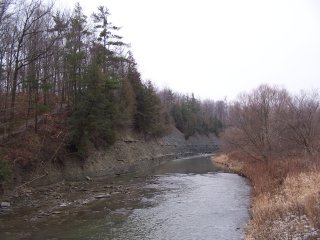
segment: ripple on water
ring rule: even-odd
[[[215,174],[203,174],[199,175],[187,174],[179,174],[158,176],[157,182],[151,187],[161,189],[161,195],[155,195],[152,199],[154,202],[153,207],[140,209],[136,209],[119,231],[118,239],[220,239],[241,239],[243,235],[243,228],[248,219],[249,193],[250,189],[246,182],[246,180],[236,175],[227,173],[217,173]]]

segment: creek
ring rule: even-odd
[[[249,207],[250,187],[247,180],[235,174],[225,172],[214,165],[211,160],[209,155],[205,155],[169,161],[142,175],[121,176],[112,183],[114,188],[120,185],[122,190],[118,192],[114,190],[107,194],[89,201],[77,208],[66,209],[62,214],[55,214],[40,221],[25,220],[24,227],[17,223],[15,227],[2,229],[1,239],[86,239],[105,240],[109,239],[152,240],[182,239],[187,240],[195,239],[199,240],[204,239],[230,240],[242,239],[244,235],[244,228],[249,218]],[[100,191],[94,191],[84,196],[88,198]],[[12,214],[11,218],[12,225],[16,224],[12,219],[20,216]],[[106,183],[101,181],[99,186]]]

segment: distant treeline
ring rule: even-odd
[[[167,89],[158,91],[151,82],[144,82],[141,78],[134,59],[129,47],[118,33],[119,28],[111,23],[108,7],[100,6],[90,17],[85,15],[80,5],[76,4],[72,12],[60,11],[40,0],[3,0],[1,2],[0,17],[0,134],[13,132],[16,128],[33,119],[35,133],[39,129],[38,123],[42,115],[46,113],[70,110],[69,124],[70,128],[70,148],[76,152],[88,139],[96,146],[103,144],[110,145],[115,141],[117,129],[131,128],[144,135],[146,138],[165,134],[173,124],[188,137],[196,133],[205,134],[213,133],[218,134],[225,118],[226,106],[225,102],[201,101],[197,99],[192,95],[180,95]]]

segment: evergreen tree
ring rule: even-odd
[[[161,109],[160,100],[156,93],[152,84],[149,80],[146,84],[141,86],[140,90],[137,95],[137,112],[135,116],[135,121],[136,127],[139,131],[143,133],[145,137],[152,136],[156,136],[160,135],[163,129],[161,118]]]
[[[81,92],[81,99],[78,104],[78,105],[71,118],[72,134],[72,146],[74,150],[85,149],[88,140],[93,143],[96,147],[110,145],[115,141],[115,126],[116,106],[115,108],[116,103],[112,91],[118,87],[117,81],[110,81],[106,75],[102,70],[101,52],[99,52],[97,47],[94,61],[90,64],[84,82],[85,86]]]
[[[87,28],[87,17],[83,14],[82,9],[79,3],[76,3],[74,11],[70,20],[70,28],[67,34],[67,40],[65,49],[66,53],[65,55],[66,61],[66,65],[68,76],[68,91],[69,99],[73,105],[73,107],[77,107],[77,103],[80,97],[79,93],[82,87],[81,84],[85,68],[84,61],[86,57],[85,44],[84,40],[85,36],[89,35],[89,32]]]

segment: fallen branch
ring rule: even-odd
[[[21,188],[31,183],[44,177],[48,175],[47,171],[45,174],[31,180],[15,188],[17,189]]]

